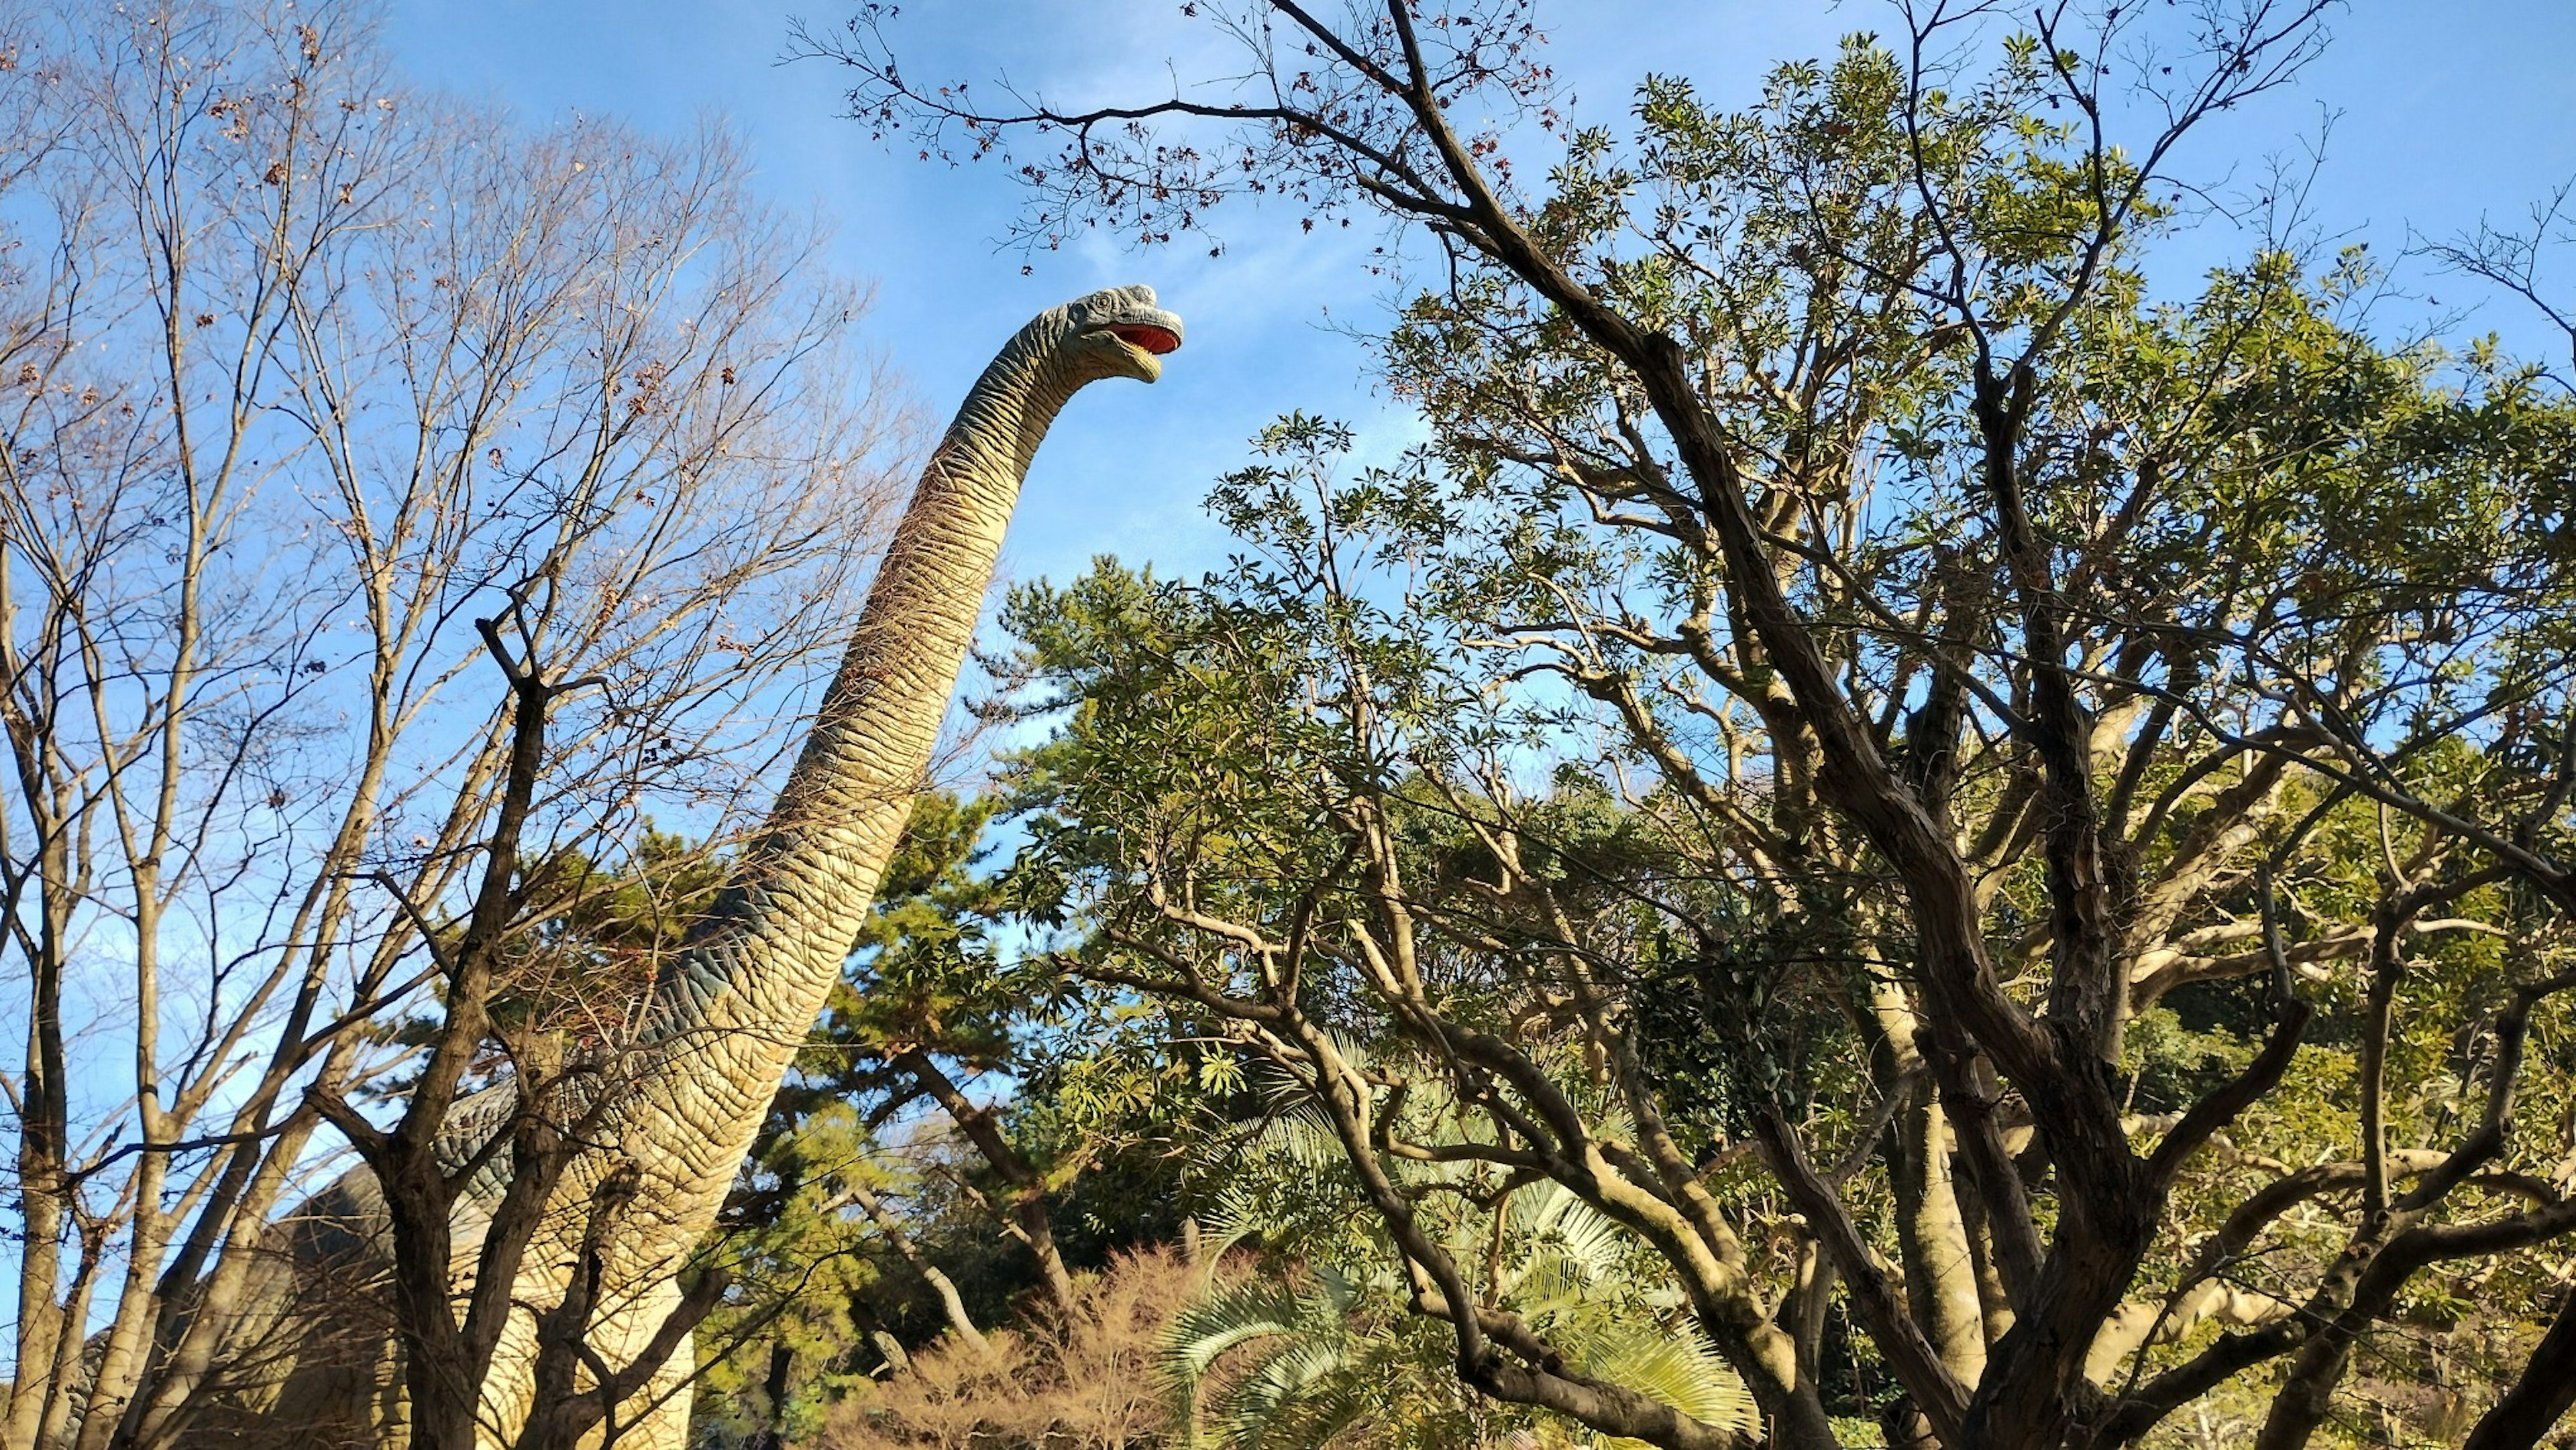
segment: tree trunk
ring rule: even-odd
[[[930,1285],[940,1300],[953,1332],[980,1355],[991,1355],[991,1344],[974,1324],[953,1281],[921,1254],[878,1197],[867,1189],[854,1185],[849,1192],[907,1265]]]
[[[973,1104],[954,1081],[924,1052],[917,1049],[897,1055],[892,1061],[927,1090],[1007,1185],[1013,1221],[1019,1236],[1034,1255],[1047,1293],[1059,1311],[1069,1316],[1075,1308],[1072,1283],[1052,1235],[1051,1220],[1045,1205],[1042,1176],[1003,1136],[991,1109]]]
[[[2531,1450],[2576,1404],[2576,1290],[2562,1302],[2560,1312],[2513,1387],[2480,1420],[2465,1443],[2464,1450]]]

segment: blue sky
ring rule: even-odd
[[[1103,551],[1189,575],[1218,561],[1225,543],[1196,507],[1211,478],[1241,459],[1246,435],[1292,406],[1356,421],[1384,448],[1402,442],[1406,425],[1368,390],[1363,352],[1327,324],[1370,319],[1383,294],[1344,236],[1299,235],[1291,212],[1226,209],[1222,258],[1182,245],[1137,256],[1105,245],[1024,259],[995,247],[1018,203],[1001,167],[946,167],[887,150],[838,114],[843,75],[823,63],[776,64],[791,15],[828,29],[850,13],[845,0],[388,0],[394,55],[419,80],[506,103],[529,121],[580,111],[672,131],[714,112],[737,125],[772,196],[832,222],[836,264],[880,288],[872,332],[933,414],[943,417],[999,342],[1035,311],[1102,284],[1148,281],[1188,320],[1188,344],[1156,387],[1096,387],[1068,413],[1033,472],[1004,566],[1008,577],[1066,576]],[[2576,171],[2576,0],[2365,0],[2333,20],[2334,45],[2299,85],[2211,128],[2184,163],[2200,176],[2259,176],[2266,155],[2295,154],[2333,112],[2326,164],[2310,203],[2321,225],[2393,254],[2412,229],[2446,236],[2489,214],[2505,220]],[[1889,12],[1869,0],[1561,0],[1541,3],[1554,63],[1588,117],[1615,120],[1637,75],[1649,70],[1684,73],[1720,102],[1748,101],[1770,63],[1827,54],[1842,33],[1886,25]],[[1008,77],[1061,101],[1133,96],[1168,85],[1166,66],[1204,75],[1209,37],[1164,0],[908,0],[894,30],[914,76]],[[2250,240],[2210,225],[2180,240],[2182,273],[2237,255]],[[2528,348],[2548,339],[2506,302],[2487,302],[2472,321]],[[2426,275],[2417,284],[2449,309],[2481,301],[2465,281]]]

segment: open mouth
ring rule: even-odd
[[[1112,335],[1149,354],[1160,355],[1171,353],[1180,347],[1180,339],[1173,331],[1151,324],[1117,324],[1108,329]]]

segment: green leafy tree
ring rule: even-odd
[[[1095,220],[1159,242],[1246,192],[1417,227],[1434,264],[1379,338],[1384,375],[1433,436],[1398,465],[1350,469],[1348,430],[1292,415],[1211,498],[1245,555],[1193,588],[1114,568],[1013,602],[1029,678],[1073,706],[1044,772],[1032,865],[1083,933],[1065,968],[1276,1065],[1324,1110],[1413,1312],[1448,1327],[1463,1384],[1610,1435],[1687,1448],[1744,1441],[1641,1383],[1589,1371],[1550,1327],[1491,1298],[1490,1261],[1452,1246],[1440,1215],[1504,1212],[1452,1180],[1557,1184],[1633,1237],[1787,1446],[1833,1444],[1837,1414],[1872,1413],[1906,1443],[2015,1447],[2136,1444],[2185,1407],[2259,1395],[2253,1444],[2287,1450],[2366,1412],[2429,1426],[2355,1368],[2424,1362],[2419,1332],[2489,1283],[2498,1328],[2546,1317],[2538,1250],[2576,1227],[2555,1120],[2571,876],[2570,401],[2536,368],[2381,335],[2372,259],[2266,251],[2163,303],[2145,271],[2179,201],[2176,146],[2211,118],[2292,78],[2321,41],[2315,6],[2258,0],[2041,12],[2019,32],[1992,7],[1901,6],[1899,34],[1774,71],[1758,105],[1727,114],[1665,76],[1639,85],[1627,135],[1563,117],[1524,5],[1394,3],[1329,19],[1293,4],[1196,5],[1252,48],[1235,85],[1134,105],[998,110],[898,71],[873,8],[833,50],[859,69],[858,113],[937,148],[998,152],[1042,134],[1028,235],[1042,243]],[[2517,1347],[2472,1371],[2477,1403],[2516,1379]],[[1436,1084],[1446,1131],[1415,1137],[1406,1105]]]
[[[1481,1445],[1516,1434],[1568,1444],[1563,1422],[1468,1395],[1449,1372],[1435,1327],[1410,1314],[1389,1245],[1340,1165],[1340,1147],[1325,1116],[1291,1092],[1276,1112],[1225,1147],[1225,1189],[1212,1214],[1210,1250],[1253,1244],[1262,1251],[1251,1273],[1211,1258],[1206,1285],[1164,1330],[1162,1353],[1180,1424],[1204,1444],[1282,1450],[1354,1441],[1432,1447]],[[1439,1227],[1452,1253],[1480,1265],[1489,1299],[1550,1334],[1581,1372],[1639,1386],[1704,1421],[1751,1430],[1757,1416],[1742,1383],[1687,1322],[1629,1236],[1558,1184],[1492,1188],[1463,1162],[1449,1176],[1459,1204],[1489,1197],[1497,1212],[1442,1214]],[[1400,1134],[1438,1139],[1453,1111],[1426,1098],[1409,1100]],[[1598,1441],[1577,1429],[1573,1443]]]

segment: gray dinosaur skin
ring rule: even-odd
[[[1039,315],[1006,343],[972,388],[926,467],[855,626],[851,643],[775,807],[742,855],[734,877],[664,975],[594,1149],[571,1165],[513,1296],[522,1304],[549,1304],[561,1297],[594,1188],[618,1165],[633,1165],[639,1184],[614,1233],[592,1344],[612,1366],[630,1362],[677,1301],[677,1273],[711,1224],[784,1074],[841,971],[925,774],[1028,466],[1060,409],[1084,385],[1114,376],[1152,382],[1183,328],[1144,285],[1099,291]],[[245,1401],[268,1400],[261,1443],[403,1443],[381,1325],[368,1349],[324,1352],[338,1315],[306,1315],[291,1307],[331,1300],[308,1286],[346,1277],[388,1251],[381,1197],[355,1173],[280,1222],[272,1281],[225,1339],[227,1355],[281,1366],[235,1378],[229,1406],[193,1418],[190,1444],[243,1444]],[[509,1444],[528,1414],[535,1345],[533,1315],[520,1313],[509,1323],[480,1407],[483,1445]],[[674,1392],[622,1429],[620,1447],[677,1450],[686,1437],[687,1395]],[[457,1257],[467,1264],[507,1170],[496,1167],[472,1183],[458,1209]],[[468,1130],[450,1135],[460,1161],[507,1109],[490,1095],[460,1111]],[[675,1391],[691,1367],[687,1347],[673,1355],[658,1389]],[[264,1346],[284,1338],[297,1347],[271,1355]]]

